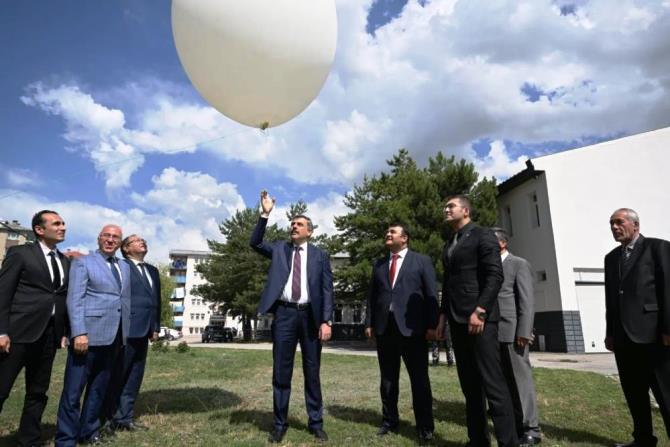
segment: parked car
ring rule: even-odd
[[[183,336],[182,332],[175,329],[165,327],[161,327],[159,333],[159,339],[164,340],[172,341],[175,340],[182,338]]]
[[[236,331],[233,331],[233,328],[226,327],[214,325],[207,325],[202,334],[202,343],[219,342],[229,342],[233,340]]]

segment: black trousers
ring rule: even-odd
[[[18,430],[18,445],[28,445],[39,444],[41,436],[41,419],[48,399],[47,395],[57,343],[55,339],[53,318],[43,333],[34,343],[11,343],[9,353],[0,354],[0,411],[12,388],[21,369],[25,368],[25,386],[26,390],[23,409]]]
[[[670,439],[670,348],[659,343],[647,344],[640,344],[632,342],[624,335],[622,340],[615,340],[614,352],[621,384],[633,421],[634,428],[633,435],[636,442],[643,446],[654,446],[658,443],[653,431],[649,390],[653,392],[660,409],[664,421],[667,434]]]
[[[432,409],[432,394],[428,372],[427,345],[424,337],[405,337],[399,332],[393,314],[389,313],[388,322],[384,335],[377,335],[377,351],[381,378],[380,389],[384,425],[394,428],[399,424],[398,405],[400,362],[402,357],[410,378],[413,406],[417,430],[434,431],[434,423]]]
[[[469,439],[472,447],[486,447],[490,445],[486,412],[486,401],[488,401],[489,413],[493,421],[495,435],[499,446],[510,447],[518,445],[518,438],[516,434],[514,412],[510,393],[501,366],[500,350],[497,335],[498,327],[496,322],[486,322],[483,333],[479,335],[468,335],[468,325],[449,320],[452,340],[457,361],[456,364],[461,388],[466,400],[466,416]]]

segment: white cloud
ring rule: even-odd
[[[212,177],[198,173],[184,172],[169,168],[153,179],[154,188],[144,194],[133,193],[132,199],[138,206],[124,211],[100,205],[77,201],[54,201],[43,196],[16,190],[0,190],[3,213],[8,217],[19,220],[24,224],[29,223],[33,213],[40,209],[54,209],[66,220],[68,236],[61,249],[71,248],[80,251],[97,249],[96,239],[100,229],[106,224],[113,223],[121,226],[125,235],[136,233],[145,238],[149,245],[149,259],[160,262],[167,262],[170,249],[208,250],[207,239],[222,240],[217,223],[227,218],[238,208],[243,208],[244,204],[234,185],[227,183],[217,183]]]
[[[3,168],[5,179],[10,187],[18,188],[31,187],[36,187],[42,185],[43,183],[37,173],[29,169],[17,168]]]
[[[373,0],[338,0],[338,49],[332,72],[319,97],[297,118],[265,134],[238,125],[176,89],[157,82],[152,91],[132,84],[118,88],[117,96],[142,102],[130,126],[127,109],[113,108],[111,95],[100,94],[98,100],[74,85],[49,89],[36,83],[22,100],[66,120],[65,139],[85,149],[111,189],[129,186],[130,177],[152,153],[183,151],[206,150],[226,160],[240,161],[255,168],[270,169],[302,183],[338,183],[347,186],[385,168],[385,162],[398,148],[405,147],[421,163],[438,150],[469,158],[500,173],[505,170],[492,161],[474,159],[471,143],[485,139],[537,145],[547,141],[578,141],[587,137],[634,133],[669,125],[670,107],[670,9],[667,2],[621,1],[613,8],[610,0],[577,1],[572,12],[562,14],[557,1],[511,0],[493,2],[486,0],[433,0],[421,6],[417,0],[410,0],[398,17],[376,31],[375,38],[366,33],[366,17]],[[524,85],[532,85],[540,92],[538,100],[532,103],[521,90]],[[130,94],[139,90],[147,94]]]
[[[474,154],[472,156],[476,169],[480,174],[480,178],[487,177],[489,178],[494,177],[499,180],[507,178],[525,169],[525,161],[529,158],[526,156],[521,156],[515,159],[511,158],[503,141],[496,140],[489,143],[489,153],[481,158]]]

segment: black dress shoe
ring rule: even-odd
[[[280,443],[284,437],[286,433],[286,430],[274,429],[270,432],[268,439],[269,442],[274,443]]]
[[[318,440],[323,442],[328,441],[328,437],[326,433],[323,429],[310,429],[310,431],[314,436]]]
[[[418,432],[419,441],[423,443],[428,442],[430,442],[433,438],[433,431],[421,429],[419,429]]]
[[[527,446],[531,446],[536,445],[541,443],[541,438],[530,435],[524,435],[520,437],[519,442],[520,446],[524,447]]]
[[[146,431],[150,429],[148,427],[138,423],[134,422],[132,422],[125,424],[119,423],[115,423],[114,425],[114,429],[120,431],[127,431],[131,432],[142,431]]]
[[[397,427],[393,427],[385,424],[381,426],[380,427],[377,432],[377,436],[384,436],[391,432],[392,433],[396,433],[397,431]]]

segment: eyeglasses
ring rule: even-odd
[[[104,239],[110,239],[117,240],[121,240],[121,236],[114,234],[107,233],[103,233],[99,235],[99,238]]]
[[[145,243],[146,245],[146,240],[142,239],[134,239],[132,240],[127,242],[127,246],[128,245],[138,242]]]
[[[445,205],[445,209],[452,209],[460,207],[462,208],[462,206],[454,203],[449,203]]]

